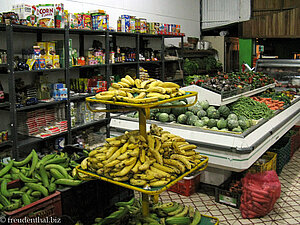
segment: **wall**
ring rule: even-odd
[[[212,48],[217,50],[218,52],[218,60],[222,63],[223,67],[224,70],[225,66],[225,37],[223,36],[203,36],[203,40],[211,42],[211,44]]]
[[[237,22],[246,21],[250,19],[251,11],[251,0],[225,0],[227,1],[221,0],[202,0],[202,29],[204,30],[222,26]]]
[[[181,25],[182,32],[186,33],[186,36],[193,36],[200,37],[200,4],[198,0],[166,0],[162,1],[158,0],[153,0],[149,1],[143,0],[70,0],[49,0],[45,1],[41,0],[1,0],[0,11],[6,11],[10,10],[13,4],[17,4],[24,3],[28,4],[57,3],[63,3],[66,9],[71,13],[78,12],[88,12],[89,10],[102,9],[110,16],[110,26],[117,28],[117,20],[120,15],[123,14],[131,15],[146,19],[151,22],[160,22],[164,23],[177,24]],[[175,39],[172,43],[178,45],[179,41]]]

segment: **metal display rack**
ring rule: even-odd
[[[197,101],[197,92],[190,92],[185,94],[186,95],[165,100],[155,102],[146,104],[135,104],[123,102],[112,101],[98,100],[94,97],[88,97],[86,100],[88,107],[91,111],[106,112],[124,111],[128,111],[137,110],[139,113],[139,122],[138,120],[140,134],[145,138],[147,138],[146,125],[146,120],[149,119],[150,113],[150,108],[170,108],[170,106],[159,106],[162,104],[190,97],[195,97],[195,101],[186,106],[193,106]],[[208,161],[208,157],[203,157],[203,161],[193,168],[185,173],[180,175],[177,179],[170,181],[167,185],[153,188],[149,189],[145,189],[132,185],[127,182],[119,182],[109,178],[81,169],[80,165],[76,167],[77,171],[84,174],[94,178],[100,179],[118,185],[122,186],[126,188],[138,191],[142,193],[142,212],[144,217],[149,215],[149,195],[153,195],[155,200],[158,201],[158,195],[162,192],[166,190],[184,177],[197,170],[201,171],[207,167]],[[99,110],[93,109],[91,105],[93,103],[100,103],[104,104],[124,106],[124,108],[117,109],[113,110],[107,109],[103,109]]]
[[[96,125],[102,125],[106,126],[107,136],[109,136],[109,128],[110,116],[108,112],[106,115],[106,119],[100,122],[91,123],[73,128],[71,125],[71,121],[70,102],[83,100],[87,96],[70,97],[70,73],[74,70],[79,70],[79,74],[85,73],[82,71],[104,68],[105,72],[105,80],[110,84],[110,77],[112,74],[112,67],[132,65],[136,65],[136,73],[139,78],[139,67],[144,64],[159,63],[161,68],[161,75],[160,79],[164,81],[165,64],[164,53],[165,46],[164,41],[167,38],[181,38],[181,46],[183,46],[183,39],[184,35],[180,36],[176,35],[128,33],[107,31],[89,30],[70,29],[67,27],[63,29],[55,28],[49,28],[33,27],[18,25],[10,25],[0,24],[0,32],[5,33],[6,40],[7,64],[1,64],[1,70],[6,69],[7,73],[2,73],[3,76],[8,75],[9,98],[9,102],[3,103],[0,104],[0,110],[9,110],[10,114],[10,137],[9,144],[0,145],[0,148],[10,146],[12,147],[12,157],[18,160],[20,159],[20,150],[25,146],[43,141],[48,139],[29,137],[30,141],[24,142],[20,137],[17,131],[17,112],[22,111],[48,107],[49,106],[54,106],[58,104],[64,104],[66,111],[66,119],[68,122],[68,127],[67,132],[63,132],[54,137],[62,136],[66,137],[66,144],[71,144],[72,140],[72,134],[76,131]],[[64,68],[27,71],[15,71],[13,62],[14,56],[14,37],[23,33],[29,33],[36,34],[36,40],[32,40],[38,42],[43,41],[43,38],[49,34],[63,35],[64,45],[65,63]],[[63,73],[68,93],[68,99],[64,101],[41,103],[35,105],[17,108],[16,104],[15,81],[16,75],[31,74],[37,74],[41,75],[46,72],[56,72]],[[135,37],[137,54],[140,52],[141,42],[144,38],[150,38],[159,39],[161,42],[161,59],[159,62],[155,61],[145,62],[139,60],[139,54],[136,55],[136,62],[113,63],[115,64],[109,63],[109,59],[111,43],[116,45],[116,37]],[[78,66],[69,66],[69,40],[71,35],[79,36],[79,51],[80,55],[84,55],[85,36],[100,36],[104,37],[105,58],[105,64]],[[183,82],[183,80],[178,80],[178,82]]]

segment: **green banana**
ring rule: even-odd
[[[134,196],[132,199],[127,202],[118,202],[114,204],[118,207],[127,206],[132,206],[134,204],[135,200]]]
[[[182,209],[182,213],[181,211],[180,213],[175,215],[174,217],[185,217],[188,213],[189,207],[187,206],[185,206],[183,210]]]
[[[14,161],[9,161],[9,163],[2,169],[1,169],[0,173],[0,177],[2,177],[12,168]]]
[[[169,225],[190,225],[190,218],[188,217],[169,217],[167,218],[166,219],[166,224]]]
[[[167,214],[170,216],[173,216],[177,214],[178,214],[183,211],[184,207],[180,204],[179,204],[177,209]]]
[[[178,209],[179,205],[176,201],[173,205],[174,206],[169,207],[165,207],[161,208],[166,214],[168,214]]]
[[[201,219],[201,215],[199,211],[197,210],[195,210],[195,211],[192,223],[190,224],[193,225],[198,225],[200,223]]]

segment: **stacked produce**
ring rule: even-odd
[[[263,103],[267,105],[267,107],[271,109],[272,110],[282,110],[285,102],[284,101],[274,100],[272,98],[256,97],[252,97],[250,98],[260,103]]]
[[[206,129],[236,132],[242,132],[246,130],[252,126],[252,120],[247,118],[243,116],[239,116],[231,112],[230,108],[226,106],[221,106],[217,108],[209,105],[208,101],[201,101],[190,107],[171,108],[153,109],[150,110],[150,118],[156,120],[163,122],[175,122],[180,124],[184,124],[198,127]],[[162,106],[183,105],[187,104],[186,100],[177,101],[170,103],[166,103]],[[129,113],[129,116],[138,118],[138,114],[137,113],[133,115]]]
[[[184,95],[186,91],[179,90],[180,86],[174,83],[170,82],[164,82],[151,78],[148,80],[142,81],[139,79],[133,79],[127,74],[124,79],[123,77],[120,82],[116,83],[112,83],[108,91],[98,93],[95,97],[100,100],[104,100],[117,101],[132,103],[136,104],[143,103],[148,103],[155,102],[159,100],[167,99],[172,98],[178,96]]]
[[[258,120],[262,118],[268,119],[272,117],[274,113],[265,103],[261,103],[252,99],[249,97],[242,97],[231,105],[232,112],[239,116],[243,116],[248,119]]]
[[[102,148],[96,149],[90,152],[88,157],[82,161],[81,168],[110,178],[116,181],[128,181],[131,185],[147,187],[157,187],[165,185],[181,174],[191,169],[201,162],[202,156],[195,151],[196,146],[188,143],[182,138],[167,131],[163,131],[163,129],[157,126],[152,124],[146,138],[145,138],[137,131],[126,132],[121,136],[106,139],[107,143]]]
[[[40,159],[34,149],[23,161],[16,161],[12,160],[0,170],[1,183],[0,206],[0,210],[9,211],[14,210],[29,204],[54,192],[61,186],[74,186],[78,185],[83,181],[77,180],[70,175],[69,174],[72,170],[70,166],[75,167],[76,163],[74,162],[70,162],[70,158],[65,154],[49,154]],[[20,188],[7,189],[8,181],[20,179],[24,184],[24,186]]]
[[[208,79],[202,80],[198,80],[196,83],[197,85],[207,87],[216,91],[221,92],[225,92],[232,91],[245,88],[254,89],[273,83],[274,83],[274,79],[267,75],[262,73],[252,72],[248,72],[244,73],[227,73],[219,74],[215,76]]]
[[[143,217],[142,212],[141,201],[133,198],[127,202],[120,202],[116,203],[118,210],[112,213],[108,216],[104,218],[96,218],[94,225],[122,224],[132,225],[139,224],[145,224],[158,225],[160,224],[173,225],[177,224],[178,225],[184,224],[195,225],[201,224],[201,220],[204,220],[200,212],[196,209],[191,206],[185,206],[181,204],[176,202],[160,203],[151,205],[150,209],[150,213],[148,217]]]

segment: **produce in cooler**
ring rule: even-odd
[[[142,81],[139,79],[133,79],[127,74],[124,79],[123,77],[120,82],[116,83],[112,83],[108,91],[98,93],[95,97],[99,100],[103,100],[118,101],[132,103],[136,104],[143,103],[148,103],[155,102],[159,100],[172,98],[178,96],[184,95],[186,91],[179,90],[180,86],[174,83],[170,82],[162,82],[162,81],[150,78],[149,80]]]
[[[156,125],[152,124],[146,138],[145,138],[137,131],[126,132],[121,136],[106,139],[107,143],[101,148],[96,149],[90,152],[88,157],[81,162],[81,168],[112,179],[116,181],[127,181],[132,185],[146,187],[155,187],[164,186],[186,171],[190,170],[202,161],[203,157],[195,151],[196,146],[188,143],[182,138],[162,129]]]
[[[142,211],[141,200],[133,198],[127,202],[117,202],[115,205],[119,208],[113,212],[105,218],[96,218],[94,225],[122,224],[131,225],[139,225],[146,224],[157,225],[161,224],[166,225],[189,225],[214,224],[218,224],[218,219],[213,217],[209,217],[205,215],[201,215],[199,211],[191,206],[185,206],[179,203],[174,202],[151,204],[150,208],[150,212],[149,216],[145,217],[142,216]]]
[[[269,84],[274,83],[275,80],[266,74],[254,72],[247,72],[245,73],[227,73],[219,74],[204,80],[200,80],[196,81],[196,84],[203,87],[207,87],[212,90],[214,90],[217,92],[229,92],[234,91],[240,89],[245,89],[247,90],[259,88]]]
[[[209,105],[208,101],[201,101],[190,107],[169,108],[155,109],[150,109],[150,119],[157,120],[161,122],[170,122],[194,126],[205,129],[218,130],[224,131],[237,132],[239,133],[244,131],[253,125],[253,121],[243,116],[238,116],[231,112],[230,108],[224,105],[219,107],[211,106]],[[183,100],[175,102],[162,104],[162,106],[183,105],[187,104],[187,100]],[[127,116],[138,118],[138,113],[132,113]]]
[[[23,161],[18,161],[10,160],[7,165],[2,165],[0,172],[1,187],[0,190],[0,211],[11,211],[27,205],[56,191],[60,186],[76,186],[83,182],[72,176],[72,169],[78,164],[69,158],[67,154],[63,153],[59,154],[52,154],[46,155],[40,160],[35,150],[33,150]],[[23,188],[14,189],[16,188],[11,189],[7,188],[8,181],[20,179],[24,184]]]
[[[272,117],[274,113],[265,103],[261,103],[252,99],[249,97],[242,97],[231,105],[232,112],[239,116],[243,116],[248,119],[258,120],[262,118],[268,119]]]

